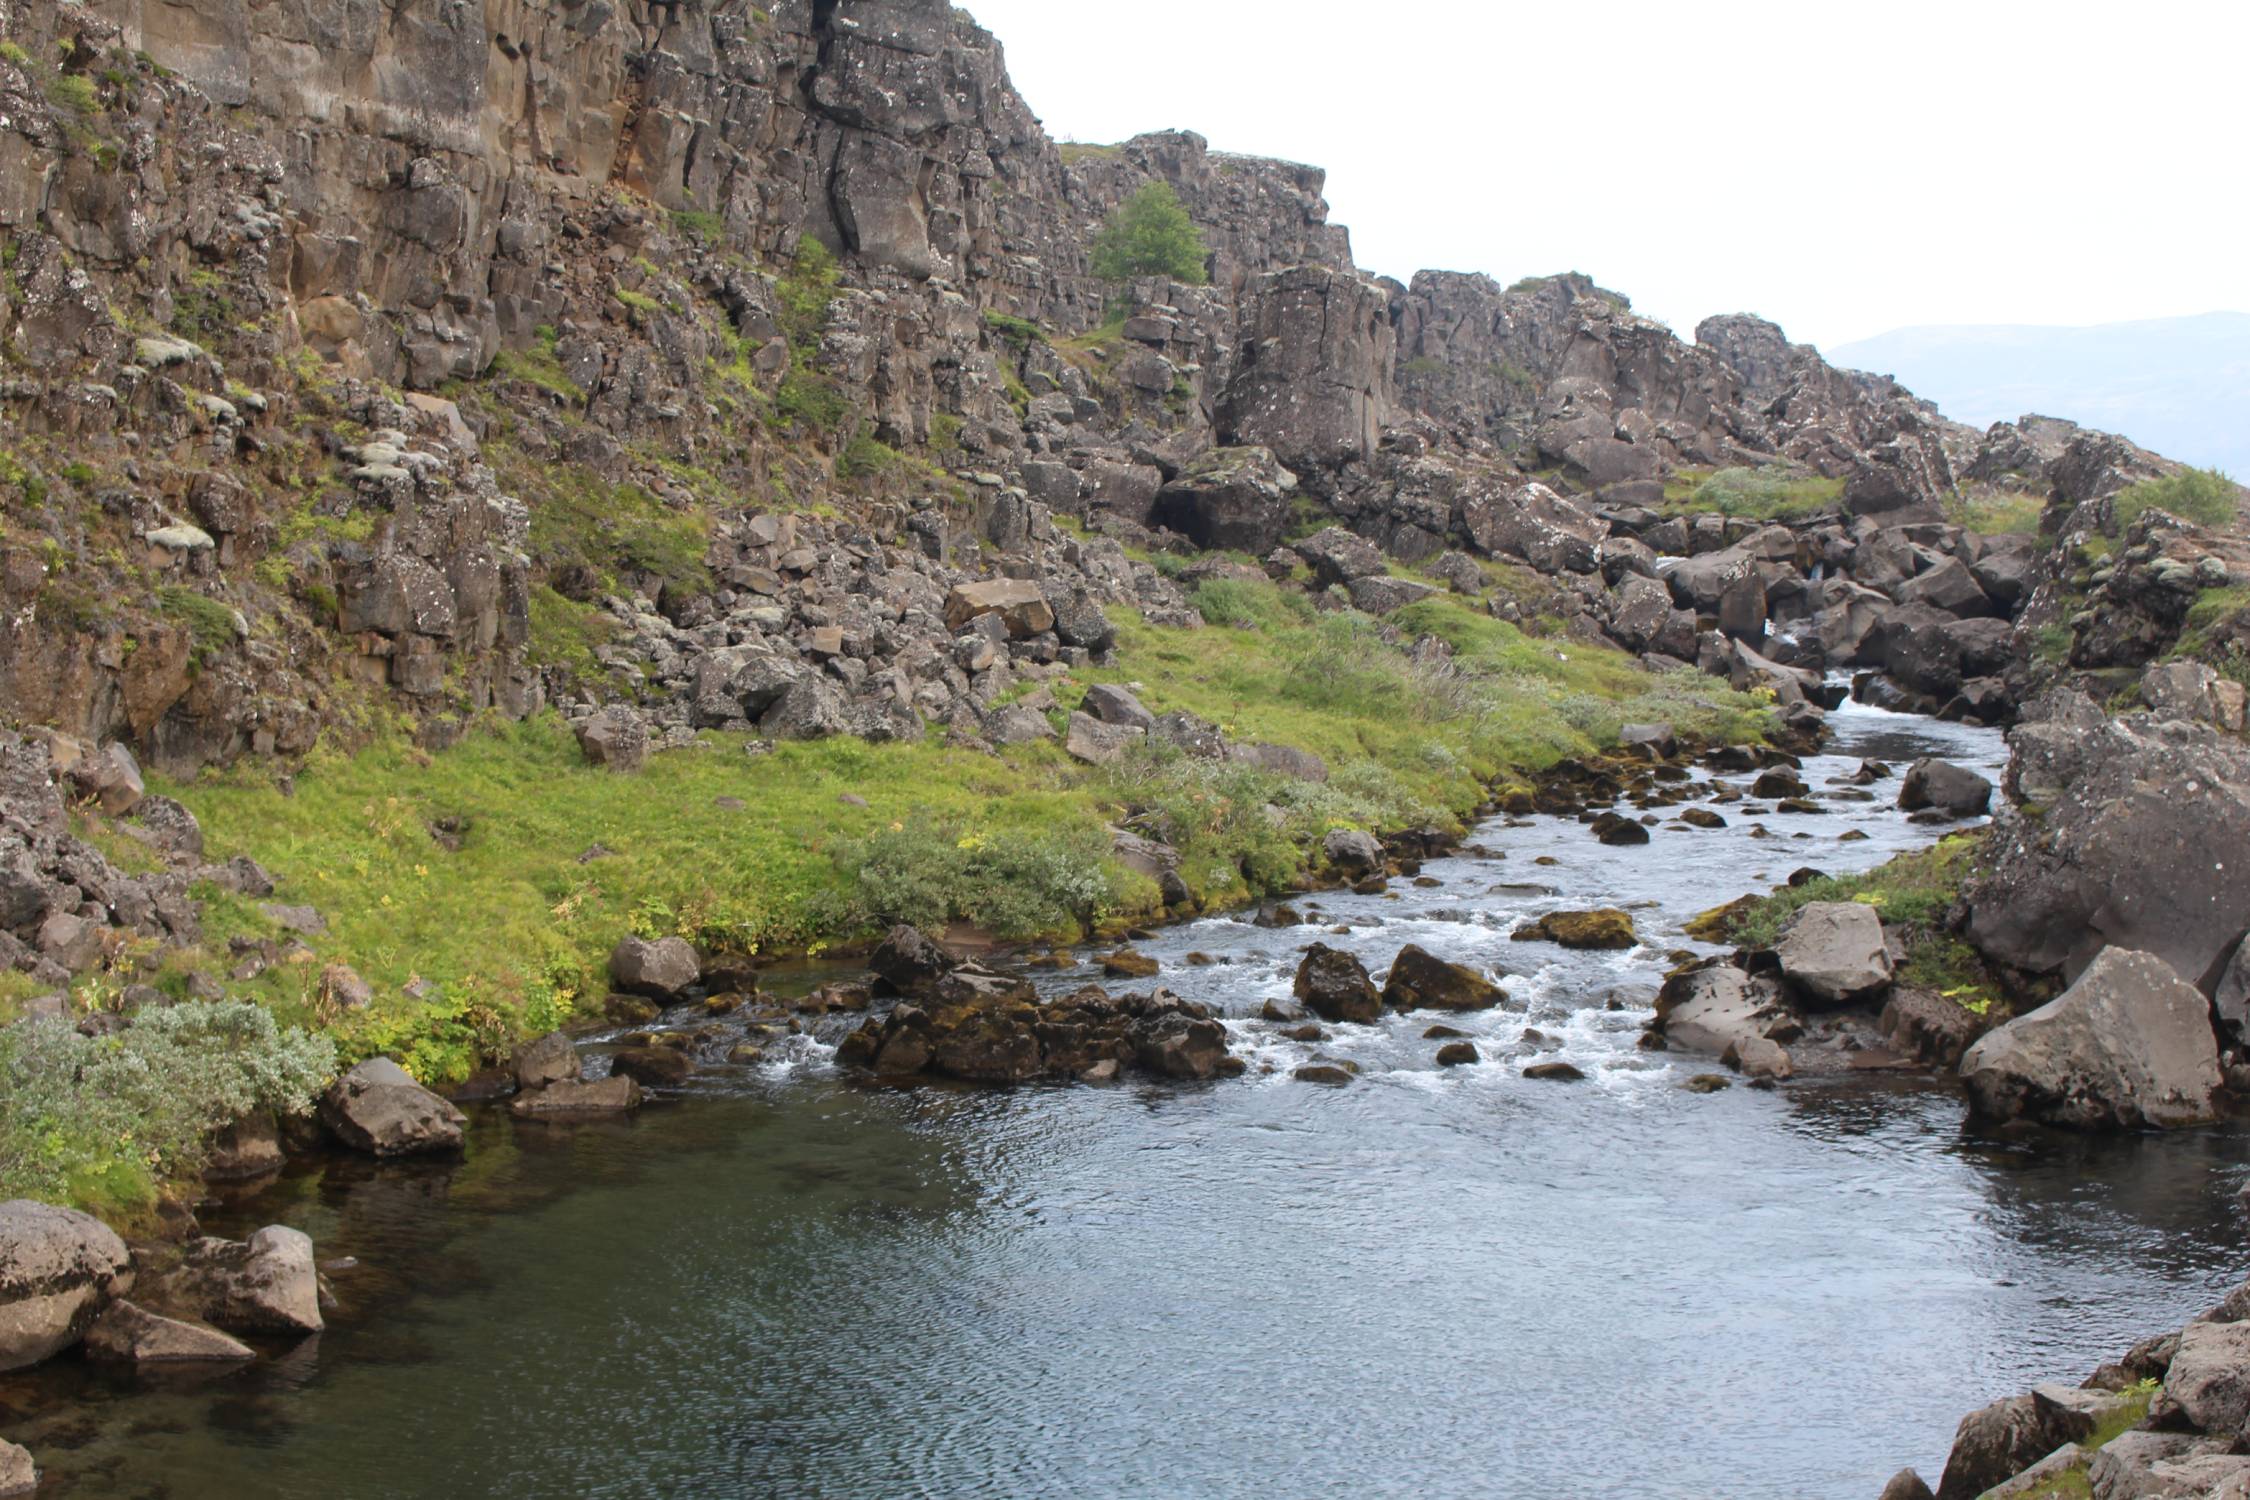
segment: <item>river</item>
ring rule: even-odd
[[[1659,829],[1647,847],[1606,848],[1572,819],[1495,820],[1475,836],[1488,852],[1429,863],[1436,886],[1311,897],[1306,929],[1203,920],[1142,943],[1180,992],[1225,1008],[1252,1072],[1215,1084],[877,1091],[838,1077],[818,1040],[794,1038],[760,1066],[712,1069],[634,1121],[558,1128],[477,1112],[465,1163],[385,1166],[329,1160],[206,1216],[223,1233],[287,1221],[360,1266],[334,1277],[346,1310],[326,1333],[247,1370],[187,1382],[109,1376],[72,1362],[0,1381],[0,1425],[49,1469],[44,1497],[559,1497],[1494,1496],[1868,1500],[1906,1462],[1934,1481],[1960,1415],[2041,1378],[2076,1378],[2147,1333],[2180,1323],[2246,1274],[2235,1209],[2246,1140],[2237,1128],[2102,1140],[1975,1132],[1946,1084],[1870,1076],[1696,1095],[1680,1085],[1713,1060],[1638,1050],[1645,1010],[1605,1008],[1606,990],[1655,982],[1693,913],[1810,867],[1865,868],[1933,836],[1891,808],[1895,779],[1819,815],[1727,815],[1727,830]],[[1313,936],[1360,953],[1378,976],[1405,941],[1505,974],[1512,1007],[1460,1019],[1487,1060],[1438,1071],[1422,1014],[1295,1044],[1256,1017]],[[1935,754],[1996,770],[1999,735],[1846,704],[1805,776],[1819,794],[1860,760]],[[1626,954],[1575,954],[1507,938],[1522,917],[1595,904],[1632,909],[1645,945]],[[1301,1084],[1287,1070],[1316,1053],[1361,1065],[1349,1087]],[[1525,1063],[1563,1058],[1589,1075],[1575,1085],[1525,1080]]]

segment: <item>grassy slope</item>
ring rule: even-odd
[[[1247,769],[1152,755],[1102,772],[1078,766],[1051,744],[1014,748],[998,758],[927,742],[878,746],[836,739],[745,756],[738,736],[706,735],[704,747],[655,756],[637,777],[588,769],[557,719],[496,728],[434,757],[394,738],[351,757],[316,757],[284,793],[260,767],[168,788],[198,813],[213,857],[252,854],[281,882],[274,900],[315,904],[331,930],[310,940],[313,956],[237,986],[286,1014],[332,1024],[348,1052],[397,1051],[424,1077],[455,1076],[525,1033],[599,1004],[601,959],[623,931],[681,932],[713,946],[775,954],[862,938],[887,916],[861,868],[878,856],[926,885],[960,879],[986,848],[1026,850],[1038,869],[1105,842],[1104,826],[1135,815],[1184,849],[1189,884],[1215,904],[1291,887],[1326,828],[1461,822],[1496,782],[1614,742],[1619,722],[1656,717],[1717,738],[1756,734],[1761,706],[1702,678],[1652,679],[1616,653],[1530,638],[1452,598],[1431,599],[1402,614],[1397,633],[1350,612],[1316,614],[1302,597],[1262,583],[1206,584],[1200,601],[1219,625],[1200,631],[1150,627],[1123,611],[1116,663],[1059,688],[1065,708],[1094,680],[1135,682],[1152,710],[1184,709],[1221,723],[1236,740],[1291,744],[1321,754],[1336,774],[1318,787]],[[370,1011],[338,1017],[320,1001],[319,969],[340,958],[378,989]],[[277,936],[257,904],[207,890],[211,950],[233,935]],[[1100,911],[1114,920],[1153,914],[1153,887],[1110,866]],[[1425,632],[1454,642],[1459,670],[1433,673],[1412,663],[1404,645]],[[429,830],[449,817],[469,820],[461,850],[448,853]],[[956,914],[1020,910],[961,894]],[[1053,907],[1030,906],[1012,920],[1022,930]],[[597,842],[615,853],[583,864],[578,857]],[[437,986],[434,996],[409,998],[413,980]]]

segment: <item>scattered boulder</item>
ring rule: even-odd
[[[1630,915],[1613,907],[1586,911],[1555,912],[1518,926],[1511,935],[1514,941],[1552,941],[1569,949],[1618,950],[1633,948],[1639,942]]]
[[[110,1304],[86,1332],[85,1345],[88,1356],[99,1361],[136,1364],[205,1363],[242,1361],[254,1358],[254,1351],[239,1341],[212,1328],[153,1314],[122,1298]]]
[[[1453,1067],[1474,1064],[1480,1061],[1480,1054],[1472,1043],[1464,1040],[1448,1042],[1441,1046],[1435,1057],[1436,1064],[1441,1067]]]
[[[2074,1391],[2062,1387],[2042,1386],[2032,1392],[1996,1402],[1966,1416],[1959,1425],[1936,1495],[1938,1500],[1975,1500],[2062,1446],[2085,1437],[2094,1427],[2093,1409],[2107,1400],[2106,1393]]]
[[[1855,902],[1816,902],[1800,908],[1783,929],[1774,949],[1783,977],[1797,995],[1808,1004],[1831,1007],[1863,1004],[1880,996],[1892,982],[1893,969],[1880,918],[1870,906]]]
[[[321,1100],[320,1119],[332,1135],[348,1148],[382,1157],[459,1151],[466,1117],[449,1103],[416,1083],[396,1062],[384,1057],[363,1061],[336,1081]]]
[[[1507,1000],[1505,991],[1474,970],[1438,958],[1412,943],[1403,948],[1394,959],[1380,996],[1384,1004],[1398,1008],[1467,1011],[1488,1009]]]
[[[91,1215],[27,1199],[0,1202],[0,1373],[38,1363],[76,1343],[110,1300],[130,1290],[134,1280],[131,1258],[121,1238]]]
[[[267,1226],[242,1243],[208,1236],[181,1247],[175,1259],[152,1270],[143,1280],[142,1297],[147,1306],[173,1316],[193,1319],[233,1333],[315,1333],[324,1327],[313,1242],[304,1232],[283,1226]]]
[[[2198,1322],[2184,1328],[2164,1379],[2164,1393],[2193,1428],[2223,1439],[2250,1438],[2250,1322]]]
[[[525,1045],[518,1049],[512,1061],[517,1087],[526,1092],[543,1089],[553,1084],[577,1081],[581,1075],[581,1065],[576,1047],[565,1033],[558,1030]]]
[[[575,733],[582,752],[589,764],[620,773],[638,772],[645,762],[649,747],[648,727],[638,712],[625,705],[615,705],[602,709],[575,727]]]
[[[1381,845],[1372,834],[1357,829],[1333,829],[1326,835],[1323,844],[1323,852],[1330,865],[1348,877],[1381,874],[1388,865]]]
[[[679,1048],[662,1046],[637,1046],[620,1049],[611,1058],[612,1077],[619,1077],[650,1087],[665,1088],[679,1086],[695,1073],[695,1061]]]
[[[701,978],[701,962],[693,946],[681,937],[668,937],[651,941],[628,935],[614,949],[609,962],[610,979],[617,990],[666,1002],[677,999]]]
[[[1024,580],[1002,578],[956,585],[948,595],[945,608],[945,624],[950,633],[958,635],[980,616],[996,613],[1004,623],[1009,637],[1024,640],[1051,630],[1055,623],[1054,610],[1037,584]]]
[[[1133,693],[1122,687],[1105,684],[1097,684],[1088,688],[1082,702],[1083,710],[1105,725],[1121,726],[1146,731],[1155,725],[1156,718]]]
[[[1566,1082],[1583,1081],[1586,1076],[1581,1069],[1567,1062],[1551,1061],[1531,1065],[1525,1068],[1522,1076],[1528,1080]]]
[[[1959,1065],[1975,1109],[1997,1119],[2027,1118],[2075,1128],[2171,1128],[2206,1123],[2218,1118],[2222,1077],[2207,1001],[2155,955],[2108,947],[2058,999],[1985,1035],[1967,1050]]]
[[[1083,711],[1072,713],[1067,721],[1063,748],[1075,759],[1094,765],[1110,764],[1147,741],[1148,730],[1142,725],[1107,723]]]
[[[1926,758],[1913,763],[1903,778],[1898,804],[1899,808],[1910,812],[1933,809],[1961,818],[1982,816],[1989,810],[1993,788],[1989,780],[1977,772],[1940,760]]]
[[[1118,949],[1103,956],[1104,972],[1113,976],[1139,978],[1154,977],[1160,970],[1160,963],[1154,958],[1130,947]]]
[[[1317,942],[1308,948],[1295,977],[1292,991],[1299,1003],[1329,1022],[1372,1022],[1381,1015],[1383,1001],[1359,960],[1349,953]]]

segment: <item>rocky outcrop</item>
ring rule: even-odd
[[[2067,991],[2054,1001],[1987,1034],[1966,1052],[1959,1067],[1976,1109],[1998,1119],[2026,1117],[2057,1125],[2177,1128],[2218,1119],[2223,1081],[2206,998],[2155,955],[2113,947],[2102,950]]]
[[[0,1203],[0,1372],[34,1365],[75,1344],[112,1299],[132,1289],[134,1276],[128,1251],[119,1236],[88,1214],[23,1199]]]
[[[2250,746],[2210,726],[2134,715],[2108,720],[2085,699],[2066,696],[2040,704],[2040,717],[2013,730],[2006,789],[2016,806],[2003,812],[1984,873],[1965,888],[1968,938],[1987,955],[2022,971],[2077,976],[2104,946],[2151,953],[2192,985],[2213,992],[2250,925],[2250,884],[2235,877],[2244,849],[2250,848]]]
[[[610,981],[620,991],[664,1002],[678,999],[701,978],[701,961],[692,944],[679,937],[666,937],[652,941],[631,935],[621,940],[609,958]]]

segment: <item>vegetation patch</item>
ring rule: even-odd
[[[1147,182],[1114,210],[1092,246],[1091,266],[1095,275],[1109,281],[1123,281],[1143,276],[1162,276],[1188,285],[1203,285],[1207,280],[1208,247],[1170,184],[1160,181]]]
[[[1747,519],[1780,520],[1798,519],[1834,508],[1841,500],[1844,482],[1785,468],[1723,468],[1696,481],[1692,489],[1679,496],[1670,485],[1667,489],[1667,509],[1682,514],[1713,512]]]
[[[24,1196],[86,1205],[113,1219],[133,1223],[153,1205],[159,1183],[197,1170],[212,1131],[257,1109],[303,1114],[336,1071],[336,1050],[330,1039],[280,1024],[272,1012],[254,1003],[192,1002],[141,1012],[131,1028],[111,1035],[81,1036],[70,1018],[43,1019],[0,1029],[0,1199]]]
[[[2213,528],[2229,527],[2239,518],[2242,492],[2226,474],[2214,469],[2187,469],[2177,474],[2137,484],[2118,494],[2112,502],[2112,534],[2121,535],[2148,510],[2159,509],[2198,525]]]
[[[2002,1001],[2000,987],[1977,953],[1947,928],[1947,917],[1982,854],[1989,833],[1979,830],[1951,835],[1925,850],[1903,854],[1866,873],[1825,878],[1775,892],[1732,921],[1728,939],[1748,948],[1772,947],[1790,918],[1808,903],[1851,901],[1875,908],[1888,928],[1905,934],[1907,955],[1897,974],[1900,983],[1936,991],[1980,1016]]]
[[[1943,508],[1947,519],[1969,531],[1983,535],[2038,535],[2045,509],[2045,497],[2031,492],[2013,490],[1961,491],[1948,500]]]

